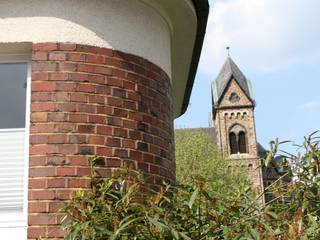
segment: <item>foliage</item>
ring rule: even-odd
[[[280,145],[286,142],[279,143],[278,140],[271,142],[271,150],[265,160],[267,164],[278,164],[277,159],[283,159],[280,166],[286,169],[286,174],[281,177],[289,176],[293,181],[288,184],[278,180],[272,187],[272,194],[276,197],[273,201],[267,204],[263,211],[269,210],[273,212],[275,217],[268,220],[269,227],[273,229],[272,234],[280,239],[290,239],[294,240],[299,239],[303,240],[312,239],[320,240],[320,170],[320,153],[318,132],[314,132],[305,139],[302,145],[297,145],[299,151],[298,154],[293,154],[279,150]]]
[[[264,164],[286,168],[286,173],[266,190],[271,191],[275,199],[263,206],[259,205],[251,190],[250,185],[245,182],[239,183],[233,191],[222,191],[223,187],[213,179],[204,177],[194,176],[187,183],[174,186],[164,185],[159,193],[153,194],[142,194],[140,190],[142,186],[145,187],[143,179],[139,173],[125,170],[112,178],[106,179],[100,179],[95,176],[93,163],[92,189],[77,191],[62,211],[67,217],[64,225],[69,233],[66,239],[73,240],[108,240],[146,239],[175,240],[202,240],[210,239],[214,240],[231,239],[248,240],[252,239],[289,240],[302,240],[306,239],[319,240],[320,232],[319,216],[320,206],[319,193],[320,189],[319,178],[319,170],[320,152],[318,138],[314,134],[306,138],[302,148],[303,154],[294,155],[279,151],[279,147],[282,143],[275,141],[271,144],[271,150],[264,160]],[[293,181],[289,184],[282,180],[287,176],[293,177]]]
[[[191,183],[194,176],[201,176],[213,183],[220,186],[222,191],[233,191],[240,186],[238,185],[248,180],[247,172],[240,172],[241,169],[235,168],[231,171],[229,169],[227,160],[223,158],[210,138],[204,131],[197,129],[179,129],[175,131],[175,146],[176,172],[177,180],[182,183]]]

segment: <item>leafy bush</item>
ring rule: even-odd
[[[141,194],[140,188],[145,185],[141,174],[133,171],[124,170],[112,178],[108,179],[98,179],[93,173],[92,180],[92,189],[77,191],[62,211],[66,216],[64,225],[68,232],[66,239],[73,240],[108,240],[151,239],[169,240],[173,239],[194,240],[210,239],[214,240],[227,239],[247,239],[300,240],[309,239],[319,240],[320,232],[319,214],[320,208],[319,190],[320,192],[319,175],[320,152],[318,138],[314,134],[306,138],[302,146],[303,154],[294,155],[281,152],[278,149],[281,144],[276,141],[272,143],[272,148],[265,160],[264,164],[274,164],[280,155],[284,160],[283,164],[287,169],[287,173],[283,177],[290,175],[295,180],[288,184],[280,180],[270,186],[267,192],[271,189],[275,199],[261,207],[252,192],[250,185],[244,181],[231,191],[224,191],[222,185],[216,182],[216,180],[194,175],[188,183],[175,186],[163,185],[160,192],[155,194]]]

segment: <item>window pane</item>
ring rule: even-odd
[[[246,140],[246,136],[244,132],[240,132],[239,135],[239,149],[240,153],[247,153]]]
[[[229,142],[231,154],[236,154],[238,152],[238,148],[237,141],[235,133],[231,132],[229,135]]]
[[[16,63],[12,64],[0,64],[0,81],[1,85],[0,90],[0,129],[15,128],[25,128],[26,91],[27,69],[27,63]]]
[[[1,85],[0,90],[0,165],[0,222],[8,221],[15,221],[22,217],[24,185],[23,183],[24,175],[24,153],[25,149],[24,145],[25,137],[26,94],[27,68],[27,63],[16,63],[12,64],[0,64],[0,81]]]

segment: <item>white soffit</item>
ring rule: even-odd
[[[141,0],[158,11],[167,23],[171,32],[171,66],[172,88],[174,116],[176,117],[180,116],[186,90],[193,53],[197,31],[197,15],[193,3],[189,0],[163,0],[159,1],[153,0]]]

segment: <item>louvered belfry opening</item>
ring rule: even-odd
[[[238,144],[239,152],[242,153],[247,153],[246,140],[246,136],[245,132],[241,131],[240,133],[239,131],[238,138]]]
[[[230,150],[231,154],[235,154],[238,153],[238,148],[237,137],[235,133],[234,132],[230,132],[232,133],[229,133]]]
[[[240,131],[240,132],[236,134],[237,133],[231,132],[229,134],[229,138],[230,154],[245,153],[247,153],[246,135],[247,134],[243,131]]]

